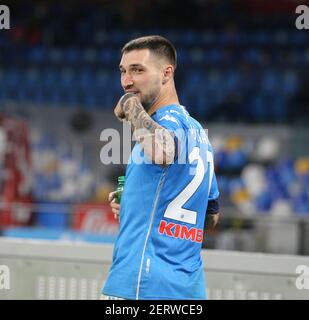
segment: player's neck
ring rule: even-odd
[[[179,104],[179,102],[176,90],[174,86],[169,88],[167,89],[169,90],[165,90],[165,92],[158,97],[158,98],[148,111],[148,113],[150,116],[159,109],[165,106],[173,104]]]

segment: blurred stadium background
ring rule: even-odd
[[[113,243],[118,227],[106,202],[108,193],[116,187],[117,177],[124,173],[125,167],[121,165],[102,165],[99,156],[103,144],[100,140],[100,132],[106,128],[122,128],[113,115],[113,108],[122,93],[118,69],[121,46],[134,37],[150,34],[159,34],[171,39],[178,51],[178,67],[176,73],[176,85],[181,102],[208,130],[215,152],[215,164],[221,195],[222,218],[217,229],[206,233],[204,247],[214,249],[301,255],[309,255],[309,93],[309,31],[295,29],[295,7],[308,1],[285,0],[275,1],[251,0],[198,0],[187,2],[167,0],[121,1],[63,1],[1,1],[9,6],[11,15],[11,30],[0,30],[0,164],[1,171],[0,230],[2,237],[71,240],[101,243]]]

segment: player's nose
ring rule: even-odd
[[[134,83],[132,77],[129,75],[124,75],[121,80],[123,88],[126,89],[131,88],[129,87],[133,86]]]

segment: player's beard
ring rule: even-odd
[[[155,84],[153,89],[148,93],[142,96],[144,97],[141,98],[141,102],[146,112],[148,112],[157,99],[159,95],[160,91],[160,87],[158,82],[157,84]]]

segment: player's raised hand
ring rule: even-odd
[[[114,110],[114,113],[117,118],[121,121],[123,121],[126,117],[124,110],[124,106],[127,101],[133,97],[137,97],[135,94],[130,92],[123,95],[118,102]]]
[[[109,194],[108,200],[109,200],[112,211],[114,214],[114,218],[119,221],[120,221],[120,204],[116,203],[115,194],[116,192],[114,191]]]
[[[121,106],[120,106],[119,102],[118,102],[114,110],[114,113],[115,115],[118,119],[119,120],[121,121],[125,119],[125,115],[123,111]]]

